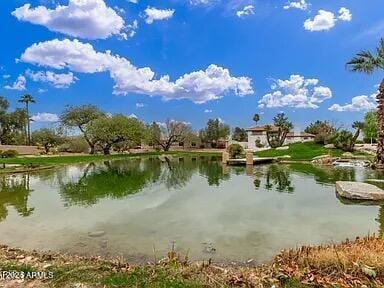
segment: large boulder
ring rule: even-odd
[[[345,158],[354,158],[354,157],[353,153],[350,152],[346,152],[342,154],[342,157]]]
[[[327,155],[319,155],[321,156],[317,156],[312,159],[312,163],[314,164],[321,165],[332,165],[332,164],[335,159],[331,157],[333,156]]]
[[[366,183],[359,182],[341,181],[336,181],[336,193],[340,196],[344,198],[355,200],[369,200],[380,201],[384,200],[384,191],[376,186]]]

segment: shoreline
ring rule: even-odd
[[[370,287],[382,287],[384,283],[384,238],[371,235],[351,241],[347,240],[338,244],[314,246],[304,246],[293,249],[284,250],[277,255],[268,263],[261,265],[236,266],[226,265],[209,261],[189,261],[188,257],[180,254],[173,249],[162,259],[148,265],[131,265],[122,258],[108,259],[96,256],[89,257],[48,252],[28,251],[11,247],[4,245],[0,245],[0,271],[12,271],[28,273],[37,272],[53,273],[53,278],[39,279],[10,280],[0,279],[0,288],[3,283],[7,287],[110,287],[273,287],[322,287]]]
[[[145,157],[169,155],[173,156],[177,155],[182,156],[188,155],[203,156],[221,156],[221,152],[215,151],[200,151],[183,151],[149,152],[137,153],[104,155],[102,154],[93,155],[87,154],[65,155],[39,156],[26,157],[21,156],[13,158],[6,158],[0,159],[0,164],[9,164],[22,165],[11,169],[6,168],[0,169],[0,175],[5,175],[25,173],[36,172],[36,171],[54,169],[62,166],[87,163],[104,161],[121,160],[128,158],[133,159],[139,157]],[[37,165],[36,167],[28,168],[27,165]]]

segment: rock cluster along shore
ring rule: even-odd
[[[366,183],[359,182],[341,181],[336,181],[336,191],[338,195],[344,198],[355,200],[363,200],[380,201],[384,201],[384,190],[374,185]]]

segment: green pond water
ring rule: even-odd
[[[384,179],[383,175],[376,171],[360,168],[322,168],[300,164],[283,165],[279,164],[256,166],[250,169],[243,167],[225,167],[215,157],[175,158],[164,162],[155,157],[67,166],[53,170],[36,173],[10,176],[0,176],[0,243],[26,249],[49,250],[72,253],[110,257],[122,256],[133,263],[142,263],[163,257],[173,245],[183,255],[187,253],[191,259],[211,259],[218,261],[242,263],[252,258],[257,263],[269,260],[282,249],[305,244],[331,243],[372,233],[384,232],[384,207],[345,203],[336,198],[334,184],[336,180],[353,180],[362,181],[372,178]]]

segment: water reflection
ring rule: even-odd
[[[264,187],[268,190],[275,190],[279,192],[293,193],[295,189],[292,184],[291,177],[291,173],[289,167],[285,165],[274,164],[266,166],[266,170],[264,173],[259,170],[256,171],[254,180],[254,184],[257,189],[260,188],[262,181],[261,179],[265,179],[265,183]]]
[[[377,216],[376,220],[379,224],[379,235],[382,236],[384,235],[384,206],[381,206],[379,210],[378,217]]]
[[[365,169],[321,167],[299,164],[286,165],[276,164],[251,167],[230,167],[222,164],[219,159],[208,157],[181,158],[168,156],[103,162],[68,166],[50,171],[0,178],[0,242],[28,249],[40,249],[79,253],[88,252],[94,255],[116,256],[121,253],[138,259],[142,256],[153,257],[153,244],[161,255],[165,255],[170,244],[175,242],[178,247],[199,259],[206,257],[234,260],[253,258],[257,261],[267,260],[281,249],[301,244],[316,244],[332,241],[338,241],[375,231],[384,232],[384,206],[345,205],[336,199],[333,183],[337,180],[363,180],[383,177],[382,172]],[[101,237],[90,237],[89,232],[102,231]]]
[[[28,199],[31,191],[32,191],[29,187],[29,175],[17,175],[12,177],[2,176],[0,179],[0,221],[2,221],[7,217],[8,213],[8,207],[11,206],[16,210],[18,214],[24,217],[30,216],[35,208],[28,208]]]
[[[221,180],[229,179],[230,176],[224,174],[221,164],[217,160],[203,157],[197,161],[196,158],[181,158],[165,157],[160,159],[156,158],[135,159],[130,161],[119,160],[115,161],[108,161],[96,164],[92,163],[85,167],[81,175],[77,177],[73,177],[68,181],[63,181],[62,176],[59,181],[61,194],[66,206],[75,205],[92,205],[97,203],[100,199],[107,198],[122,198],[139,192],[144,188],[150,185],[158,185],[163,184],[169,189],[179,189],[185,186],[197,171],[207,179],[208,185],[219,185]]]

